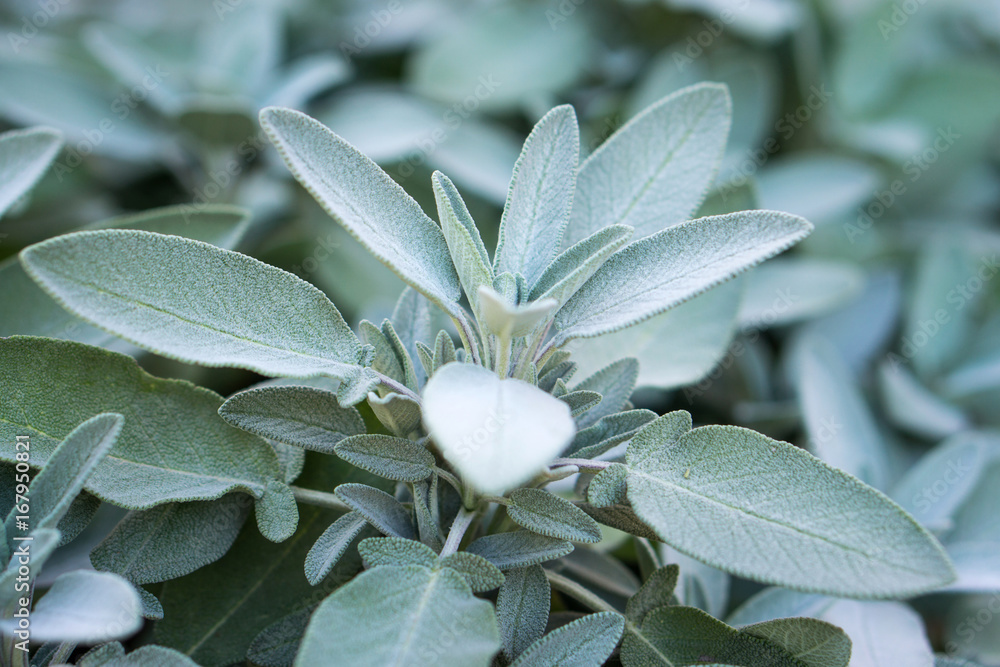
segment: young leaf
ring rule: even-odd
[[[613,225],[600,230],[564,251],[551,262],[531,289],[529,300],[534,301],[550,298],[555,300],[558,308],[571,298],[607,260],[614,253],[623,247],[632,236],[633,228],[623,225]]]
[[[496,605],[496,612],[504,653],[510,661],[515,659],[535,641],[541,638],[544,633],[549,617],[551,588],[543,568],[537,564],[526,567],[511,569],[506,572],[504,581],[499,590]]]
[[[430,664],[459,667],[487,667],[500,644],[492,604],[475,598],[465,580],[450,568],[435,569],[411,565],[402,567],[384,567],[366,571],[337,591],[322,603],[311,619],[295,662],[298,667],[335,667],[343,665],[381,667],[388,665]]]
[[[340,517],[323,532],[310,549],[305,559],[305,573],[310,585],[316,586],[329,574],[350,546],[369,526],[367,519],[357,512],[349,512]]]
[[[27,494],[30,499],[31,521],[32,529],[56,528],[96,467],[108,454],[121,431],[125,419],[119,414],[108,413],[95,416],[76,427],[50,455],[43,469],[32,479]],[[8,545],[12,546],[17,512],[16,507],[11,509],[4,524]]]
[[[253,434],[306,449],[326,453],[332,453],[336,444],[348,436],[364,433],[366,425],[357,410],[352,407],[340,407],[336,394],[314,387],[290,385],[286,386],[269,386],[246,390],[233,395],[219,407],[219,415],[230,424]]]
[[[590,427],[606,416],[619,413],[633,393],[639,372],[639,364],[634,358],[624,358],[615,362],[595,373],[576,385],[574,391],[587,390],[599,393],[602,397],[601,403],[577,420],[578,428],[583,429]]]
[[[525,336],[537,327],[559,304],[553,299],[547,299],[520,305],[514,305],[505,296],[488,286],[480,286],[478,293],[478,300],[482,315],[482,320],[490,332],[498,336],[517,337]]]
[[[744,634],[764,639],[780,647],[807,667],[846,667],[851,660],[852,643],[843,630],[826,622],[809,618],[783,618],[744,627],[739,631]]]
[[[625,629],[625,620],[620,614],[613,612],[601,612],[582,617],[552,631],[527,648],[521,656],[511,664],[511,667],[556,667],[569,664],[578,665],[582,667],[601,667],[614,651]]]
[[[211,366],[232,366],[256,371],[266,375],[304,377],[323,374],[341,378],[348,369],[365,361],[361,344],[331,302],[316,288],[293,275],[249,257],[192,240],[140,231],[109,230],[81,232],[60,236],[25,249],[20,256],[26,270],[50,295],[78,316],[146,349],[177,360]]]
[[[340,485],[334,490],[337,496],[379,530],[385,534],[412,540],[415,536],[413,525],[409,511],[398,501],[394,497],[383,491],[363,484],[350,483]]]
[[[371,368],[401,383],[406,383],[406,374],[403,363],[392,344],[381,329],[368,320],[362,320],[359,325],[360,340],[364,343],[370,345],[374,348],[374,356],[371,364]]]
[[[435,462],[434,455],[424,447],[410,440],[385,435],[371,434],[352,436],[341,441],[335,449],[336,454],[341,458],[356,466],[381,477],[397,481],[419,482],[431,476]]]
[[[421,419],[421,406],[416,400],[408,396],[392,392],[383,397],[379,397],[375,392],[370,392],[368,396],[368,404],[381,424],[392,433],[402,439],[409,435],[420,427]]]
[[[572,206],[579,152],[579,129],[573,108],[567,104],[551,110],[538,122],[527,139],[513,171],[509,192],[501,220],[494,270],[498,273],[522,274],[529,289],[534,285],[545,268],[557,253]]]
[[[598,542],[601,538],[600,528],[594,520],[567,500],[541,489],[529,488],[522,488],[515,491],[510,495],[507,510],[511,519],[523,527],[548,537],[584,542]]]
[[[272,539],[282,541],[294,531],[297,512],[293,495],[284,483],[275,452],[264,440],[230,427],[216,414],[223,400],[216,394],[183,381],[159,379],[147,374],[128,356],[73,342],[43,338],[13,337],[0,339],[0,385],[7,387],[8,397],[0,406],[0,433],[5,443],[13,443],[15,434],[32,436],[32,465],[43,465],[61,439],[83,420],[103,411],[129,415],[111,452],[89,478],[84,488],[103,500],[130,509],[147,509],[165,502],[214,499],[238,490],[257,498],[257,522],[263,532]],[[86,387],[58,411],[51,410],[52,393],[66,387]],[[0,448],[0,459],[15,460],[13,446]]]
[[[565,556],[573,550],[573,545],[568,541],[551,538],[525,530],[519,530],[513,532],[493,534],[481,537],[469,544],[466,551],[483,557],[503,571],[518,568],[523,568]]]
[[[483,493],[496,494],[525,481],[535,474],[564,449],[573,436],[575,427],[567,405],[527,383],[514,379],[501,379],[495,374],[481,367],[462,363],[452,363],[441,368],[428,382],[423,394],[423,419],[432,437],[446,459],[454,465],[463,477]]]
[[[503,584],[505,578],[502,572],[498,568],[483,557],[467,552],[457,552],[444,557],[440,561],[440,566],[451,568],[463,576],[475,593],[481,593],[496,589]]]
[[[875,598],[918,594],[949,582],[954,576],[950,563],[937,542],[907,514],[885,496],[848,475],[830,467],[803,450],[743,428],[728,426],[703,427],[687,432],[665,450],[656,451],[655,443],[660,437],[656,422],[639,433],[629,446],[658,454],[629,461],[628,497],[637,515],[671,546],[723,570],[770,583],[836,595]],[[702,530],[703,526],[729,526],[728,538],[722,542]]]
[[[310,618],[316,607],[311,606],[291,613],[268,626],[258,634],[248,648],[246,657],[252,664],[264,667],[291,667],[304,635]]]
[[[635,409],[608,415],[602,418],[595,424],[577,432],[572,443],[566,451],[567,456],[571,455],[576,458],[593,458],[601,455],[618,445],[632,438],[644,426],[657,419],[656,413],[645,409]],[[604,401],[594,409],[600,410]],[[586,418],[590,413],[586,413],[581,417]]]
[[[418,358],[417,343],[425,344],[432,339],[431,314],[429,301],[422,295],[411,287],[406,287],[401,295],[394,309],[390,320],[400,340],[406,349],[411,360]],[[418,384],[422,386],[426,379],[426,375],[416,368]]]
[[[61,132],[45,127],[36,127],[22,130],[6,132],[0,135],[0,218],[23,195],[30,190],[43,175],[61,149],[63,141]]]
[[[601,395],[596,392],[581,390],[560,394],[558,398],[569,406],[571,410],[571,416],[576,419],[583,415],[592,408],[598,405],[602,400]],[[559,382],[563,382],[560,377]]]
[[[675,603],[674,592],[677,584],[680,568],[676,565],[668,565],[656,570],[633,597],[628,600],[626,611],[626,616],[631,623],[641,626],[644,618],[651,610]]]
[[[673,93],[642,112],[617,131],[580,166],[573,210],[562,247],[568,247],[610,224],[626,224],[635,228],[637,237],[641,238],[686,220],[694,214],[712,183],[726,143],[730,124],[731,104],[726,86],[712,83],[702,83]]]
[[[808,234],[813,227],[801,217],[771,211],[753,211],[697,219],[670,227],[651,236],[635,241],[610,257],[556,314],[556,346],[574,338],[599,336],[633,325],[676,306],[793,245]]]
[[[414,540],[395,537],[375,537],[362,540],[358,545],[358,551],[361,556],[366,568],[370,569],[381,566],[395,566],[416,565],[434,568],[438,560],[437,555],[434,551],[425,545]]]
[[[478,290],[482,286],[492,287],[494,280],[494,272],[486,249],[479,232],[463,200],[450,179],[440,172],[434,172],[432,179],[441,227],[462,286],[477,317],[481,316]]]
[[[648,525],[638,518],[630,505],[623,503],[600,508],[584,502],[575,502],[577,506],[598,522],[602,524],[632,535],[652,540],[660,541],[661,539],[655,531],[651,529]]]
[[[328,213],[374,255],[408,284],[454,316],[459,309],[457,303],[461,293],[459,279],[449,257],[447,242],[440,229],[405,191],[372,161],[320,123],[302,113],[288,109],[270,107],[260,111],[260,122],[292,173]]]
[[[588,485],[586,495],[588,501],[593,507],[604,508],[626,502],[626,480],[629,473],[629,468],[619,463],[613,463],[593,478]]]

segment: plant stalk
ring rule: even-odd
[[[454,520],[451,527],[446,541],[439,556],[444,557],[458,551],[460,545],[463,537],[477,514],[477,512],[469,510],[463,507]]]
[[[340,511],[346,513],[353,509],[334,495],[330,493],[308,489],[292,485],[290,487],[296,500],[302,503],[324,508]]]
[[[585,606],[595,611],[599,612],[608,611],[618,613],[620,612],[597,595],[576,582],[550,570],[546,569],[545,574],[553,588],[573,598]]]

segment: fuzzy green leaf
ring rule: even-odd
[[[434,455],[424,447],[410,440],[377,434],[363,434],[349,437],[341,441],[335,449],[336,454],[341,458],[356,466],[381,477],[397,481],[418,482],[431,476],[435,462]]]
[[[442,229],[455,267],[464,291],[468,298],[473,311],[478,317],[481,313],[478,290],[482,286],[492,287],[494,280],[494,272],[486,249],[479,232],[460,194],[448,177],[438,171],[432,175],[433,187]]]
[[[654,609],[674,603],[674,590],[677,584],[679,575],[679,567],[675,565],[668,565],[656,570],[633,597],[629,599],[626,609],[626,616],[631,623],[641,626],[646,615]]]
[[[585,616],[560,627],[546,635],[527,648],[510,667],[558,667],[569,664],[585,667],[601,667],[614,651],[625,629],[625,620],[621,615],[614,612],[601,612]]]
[[[354,510],[360,514],[376,528],[385,534],[402,538],[413,539],[415,535],[410,513],[403,505],[392,496],[381,490],[363,484],[349,483],[342,484],[335,489],[336,495]]]
[[[598,392],[602,397],[602,402],[577,421],[578,427],[582,429],[590,427],[606,416],[619,413],[632,395],[639,372],[639,364],[634,358],[622,358],[596,372],[575,386],[574,391],[585,390]]]
[[[15,337],[0,339],[0,384],[6,388],[6,396],[0,408],[0,431],[7,446],[0,447],[1,459],[13,462],[14,435],[31,435],[33,465],[43,465],[61,439],[83,420],[102,412],[117,412],[127,416],[120,435],[110,453],[89,478],[85,488],[99,498],[128,509],[147,509],[165,502],[214,499],[238,490],[257,498],[257,521],[263,532],[275,541],[287,538],[294,530],[297,512],[293,496],[284,482],[275,452],[265,441],[227,425],[216,413],[223,400],[216,394],[183,381],[158,379],[143,372],[131,357],[77,343],[44,338]],[[68,387],[85,387],[58,410],[52,410],[52,397]]]
[[[539,564],[526,567],[511,569],[506,572],[504,581],[499,590],[496,605],[496,611],[504,652],[511,661],[516,658],[535,641],[542,637],[549,619],[551,588],[543,568]]]
[[[580,166],[573,210],[563,243],[567,247],[611,224],[626,224],[635,228],[637,237],[644,237],[686,220],[694,214],[711,185],[723,153],[730,126],[731,104],[726,86],[712,83],[702,83],[673,93],[645,110],[617,131]]]
[[[511,519],[523,527],[548,537],[584,542],[598,542],[601,538],[600,528],[595,521],[567,500],[541,489],[523,488],[515,491],[510,495],[507,510]]]
[[[697,219],[670,227],[653,235],[634,242],[612,255],[556,314],[556,346],[573,338],[597,336],[613,332],[643,321],[680,304],[793,245],[808,234],[813,226],[800,217],[771,211],[753,211]]]
[[[531,289],[529,300],[534,301],[551,298],[557,302],[556,308],[560,307],[574,295],[607,260],[611,255],[623,247],[632,238],[633,228],[623,225],[614,225],[600,230],[564,251],[551,262]]]
[[[462,575],[475,593],[481,593],[496,589],[503,584],[505,579],[503,573],[494,565],[483,557],[467,552],[457,552],[446,556],[440,560],[440,566],[450,568]]]
[[[338,667],[342,665],[382,667],[389,665],[428,664],[459,667],[487,667],[500,644],[492,604],[475,598],[465,580],[453,570],[410,565],[402,567],[384,567],[366,571],[323,601],[311,619],[295,662],[298,667]]]
[[[630,467],[640,469],[655,469],[668,465],[670,454],[670,449],[680,438],[692,429],[692,417],[687,411],[677,410],[664,415],[642,428],[632,440],[626,452],[625,460]]]
[[[529,479],[562,451],[572,438],[575,428],[568,405],[527,383],[514,379],[502,380],[489,370],[469,364],[453,363],[442,368],[429,380],[423,394],[423,419],[441,453],[467,480],[484,493],[499,493]]]
[[[587,500],[593,507],[602,508],[626,502],[626,480],[629,473],[628,467],[619,463],[613,463],[600,472],[591,480],[587,488]]]
[[[6,132],[0,135],[0,218],[22,196],[31,189],[44,174],[61,149],[63,141],[61,133],[56,130],[45,127],[37,127],[28,129]]]
[[[261,123],[295,178],[303,185],[325,210],[375,256],[395,272],[407,283],[448,312],[455,314],[458,310],[457,302],[461,294],[460,282],[449,257],[447,242],[440,229],[405,191],[373,162],[344,140],[317,121],[299,112],[288,109],[269,107],[260,112]]]
[[[512,532],[493,534],[479,538],[467,546],[466,551],[483,557],[503,571],[526,567],[562,557],[573,551],[573,544],[567,541],[548,537],[526,530],[520,530]]]
[[[567,455],[571,455],[576,458],[593,458],[601,455],[618,445],[630,439],[643,427],[658,418],[655,412],[644,409],[636,409],[607,415],[591,426],[578,431],[573,441],[567,451]],[[599,404],[594,410],[600,410],[603,404]],[[583,418],[587,417],[590,413],[584,413]]]
[[[227,399],[219,409],[220,416],[230,424],[251,433],[280,442],[324,453],[332,453],[335,445],[346,437],[365,432],[364,420],[354,407],[340,407],[336,394],[314,387],[292,385],[261,387],[240,392]]]
[[[305,571],[306,577],[310,584],[314,586],[320,583],[340,560],[353,542],[362,534],[369,525],[367,519],[357,512],[350,512],[340,517],[323,532],[310,549],[305,559]]]
[[[494,270],[498,273],[522,274],[529,289],[535,284],[542,273],[556,255],[570,214],[574,193],[579,152],[579,131],[574,109],[567,104],[551,110],[538,122],[526,140],[513,172],[508,195],[501,221]]]
[[[384,397],[380,397],[372,391],[368,396],[368,404],[381,424],[392,433],[402,439],[419,429],[421,422],[421,406],[414,398],[396,393],[389,393]]]
[[[689,431],[674,441],[661,435],[658,421],[637,434],[630,446],[647,455],[629,459],[628,497],[637,515],[671,546],[708,564],[734,574],[799,589],[843,596],[874,598],[913,595],[947,584],[955,575],[940,545],[911,517],[882,494],[798,448],[746,429],[732,426],[708,426]]]
[[[331,302],[319,290],[295,276],[244,255],[188,239],[142,231],[110,230],[79,232],[54,238],[23,250],[20,257],[28,273],[62,305],[84,319],[146,349],[174,359],[209,366],[230,366],[254,370],[265,375],[305,377],[322,374],[340,377],[365,359],[360,343]]]
[[[807,667],[846,667],[850,661],[852,645],[850,640],[841,628],[819,620],[808,618],[783,618],[747,626],[741,629],[740,633],[764,639],[780,647]]]
[[[530,333],[554,311],[558,304],[554,299],[546,299],[525,304],[514,305],[505,296],[488,286],[481,286],[478,291],[478,299],[482,320],[490,332],[498,336],[517,337],[525,336]]]
[[[416,565],[434,568],[438,560],[437,555],[432,549],[421,543],[414,540],[395,537],[375,537],[362,540],[358,545],[358,551],[361,556],[366,568],[370,569],[381,566],[397,566]]]
[[[308,607],[291,613],[268,626],[258,634],[248,648],[246,657],[252,664],[264,667],[291,667],[310,619],[315,607]]]

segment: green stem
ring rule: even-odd
[[[330,493],[294,486],[290,486],[296,500],[303,503],[319,507],[345,512],[349,512],[353,509],[334,495]]]
[[[59,664],[67,662],[73,651],[76,647],[76,644],[65,642],[63,642],[52,655],[50,660],[50,664]]]
[[[461,315],[457,317],[452,317],[453,322],[458,330],[462,342],[467,354],[471,355],[473,362],[482,366],[482,362],[475,336],[465,317]]]
[[[420,404],[420,396],[404,385],[393,379],[376,371],[375,372],[379,379],[380,383],[389,389],[394,392],[408,397]]]
[[[545,574],[553,588],[573,598],[585,606],[595,611],[599,612],[608,611],[618,613],[620,612],[594,593],[576,582],[550,570],[546,569]]]
[[[434,465],[434,470],[437,475],[444,479],[457,491],[461,494],[463,491],[463,487],[457,478],[449,472]]]
[[[502,378],[508,378],[510,371],[510,361],[512,344],[513,342],[510,333],[506,331],[498,337],[498,343],[497,358],[495,368],[495,372]]]
[[[462,539],[477,513],[463,507],[454,520],[451,527],[446,541],[439,556],[444,557],[458,551]]]
[[[576,466],[580,471],[587,472],[599,472],[610,466],[614,462],[575,458],[558,458],[553,460],[551,467],[568,466]]]

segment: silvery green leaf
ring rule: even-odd
[[[959,408],[939,397],[917,379],[905,365],[885,361],[878,368],[879,387],[886,416],[894,425],[908,432],[932,441],[937,441],[969,428],[969,420]]]
[[[582,667],[601,667],[616,648],[625,628],[625,620],[620,614],[613,612],[600,612],[587,615],[554,630],[532,644],[512,663],[511,667],[556,667],[569,664],[578,665]]]
[[[599,508],[584,502],[573,503],[598,522],[602,524],[632,535],[646,539],[660,541],[659,535],[645,523],[637,517],[632,507],[628,504],[617,504]]]
[[[27,129],[11,131],[0,134],[0,218],[27,192],[31,189],[44,174],[61,149],[63,141],[61,133],[56,130],[45,127],[36,127]]]
[[[396,332],[391,321],[387,319],[383,321],[381,329],[383,335],[390,345],[401,365],[403,372],[403,376],[401,380],[406,386],[414,391],[418,391],[419,386],[414,365],[407,348]]]
[[[741,280],[735,280],[715,287],[684,303],[634,326],[595,338],[575,340],[573,344],[574,357],[584,373],[594,372],[625,355],[633,356],[639,361],[637,382],[638,386],[666,389],[688,385],[702,380],[728,354],[740,351],[739,343],[732,342],[742,291]]]
[[[41,570],[49,558],[56,550],[59,545],[61,537],[60,533],[57,529],[43,528],[32,531],[30,535],[31,540],[27,541],[29,554],[28,563],[24,564],[28,572],[21,570],[20,558],[8,556],[9,560],[0,575],[0,604],[6,609],[13,609],[24,591],[18,591],[16,587],[18,583],[35,582]],[[8,544],[5,539],[4,545]]]
[[[625,460],[630,468],[642,469],[646,468],[657,469],[670,465],[671,457],[670,449],[675,446],[680,438],[692,430],[692,417],[687,411],[677,410],[663,415],[641,429],[630,443],[626,451]]]
[[[657,608],[675,603],[674,590],[677,584],[679,573],[678,565],[668,565],[654,571],[634,596],[629,599],[626,610],[626,616],[631,623],[641,626],[646,614]]]
[[[451,314],[458,312],[457,302],[461,293],[459,279],[449,258],[447,243],[440,229],[408,194],[374,163],[341,138],[318,122],[302,113],[288,109],[269,107],[260,112],[261,123],[292,173],[329,214],[343,226],[373,254],[410,285]]]
[[[597,392],[581,390],[577,390],[560,395],[559,398],[571,408],[571,416],[575,419],[583,415],[592,408],[598,405],[602,400],[601,395]]]
[[[875,166],[865,161],[840,155],[803,151],[797,151],[789,156],[775,159],[755,174],[760,208],[780,210],[802,216],[819,225],[837,222],[852,214],[871,199],[872,193],[882,185],[883,177]],[[853,239],[850,223],[843,227],[849,240]]]
[[[640,462],[629,460],[628,497],[635,511],[666,543],[715,567],[747,577],[809,591],[874,598],[916,594],[949,583],[955,575],[940,545],[894,502],[856,479],[828,466],[801,449],[740,427],[709,425],[685,433],[665,451]],[[653,424],[634,437],[630,448],[652,450],[658,434]],[[705,526],[733,526],[724,542],[702,531]],[[839,575],[846,570],[856,573],[848,580]],[[832,516],[826,509],[830,507],[842,508]]]
[[[235,394],[225,401],[219,409],[219,415],[230,424],[244,430],[269,439],[310,450],[332,454],[335,445],[346,437],[365,432],[364,420],[354,407],[340,407],[336,394],[315,387],[291,385],[287,386],[272,386],[250,389]]]
[[[425,344],[431,341],[433,334],[431,319],[430,303],[425,297],[411,287],[406,287],[400,296],[390,319],[394,329],[412,361],[418,359],[418,352],[417,343]],[[417,375],[418,384],[422,386],[426,379],[426,374],[420,372],[420,368],[415,368]]]
[[[434,359],[434,351],[424,343],[417,342],[415,348],[416,346],[417,355],[424,373],[425,378],[433,374],[435,368]]]
[[[539,564],[526,567],[510,569],[505,573],[505,579],[499,590],[496,603],[496,612],[504,653],[510,661],[519,656],[526,648],[543,635],[549,618],[551,589],[543,568]]]
[[[233,544],[249,512],[250,502],[246,495],[233,493],[218,500],[163,504],[148,510],[130,512],[90,554],[90,561],[96,569],[121,575],[134,584],[141,585],[165,581],[186,575],[221,558]]]
[[[427,382],[422,399],[424,423],[442,454],[474,487],[485,494],[499,493],[529,479],[561,452],[572,439],[575,428],[568,405],[533,386],[516,379],[502,379],[482,367],[456,362],[443,367]]]
[[[805,618],[783,618],[747,626],[741,629],[739,633],[763,639],[780,648],[807,667],[847,667],[851,660],[852,643],[843,630],[829,623],[815,619]]]
[[[533,301],[550,298],[556,300],[557,308],[566,303],[607,260],[611,255],[623,247],[632,237],[633,229],[625,225],[613,225],[599,230],[560,253],[548,266],[531,289],[529,299]]]
[[[43,465],[61,438],[81,421],[99,412],[116,412],[128,416],[113,450],[92,474],[84,488],[103,500],[131,509],[147,509],[165,502],[214,499],[236,490],[255,497],[258,527],[271,539],[282,541],[294,531],[297,513],[294,497],[284,483],[274,450],[263,440],[231,427],[216,414],[223,400],[217,394],[182,381],[155,378],[142,371],[130,357],[77,343],[44,338],[13,337],[0,340],[0,383],[16,394],[16,400],[6,400],[0,408],[0,430],[5,442],[13,443],[15,434],[32,435],[32,465]],[[59,411],[50,410],[52,392],[59,387],[89,387],[85,393],[78,394]],[[1,459],[14,461],[14,451],[0,448]]]
[[[33,640],[91,644],[127,638],[142,626],[141,605],[138,595],[127,581],[114,574],[80,570],[61,575],[43,597],[36,602],[31,613],[31,636]],[[13,621],[1,621],[0,628],[9,632]]]
[[[562,381],[562,386],[566,385],[575,373],[577,366],[575,362],[571,361],[565,361],[561,363],[553,366],[538,377],[537,386],[544,391],[552,392],[555,387],[557,381]],[[566,395],[562,394],[560,397]]]
[[[383,491],[363,484],[349,483],[342,484],[335,489],[336,495],[348,505],[384,534],[410,539],[415,537],[413,525],[409,511],[398,501],[394,497]]]
[[[947,375],[941,382],[942,391],[950,397],[957,399],[965,398],[975,394],[993,389],[1000,385],[1000,357],[994,354],[990,357],[971,360],[963,364]]]
[[[813,227],[803,219],[785,214],[767,211],[753,211],[699,219],[676,225],[632,243],[613,255],[556,314],[556,346],[574,338],[599,336],[633,325],[678,305],[789,247],[806,236]]]
[[[103,667],[108,663],[116,659],[120,659],[125,657],[125,650],[121,643],[117,642],[112,642],[95,647],[78,659],[75,667]],[[45,650],[44,646],[39,652],[41,655]],[[41,660],[41,656],[37,655],[35,660]]]
[[[456,360],[456,352],[454,342],[448,332],[441,330],[436,337],[433,358],[433,363],[435,372],[443,366]]]
[[[822,619],[840,627],[852,639],[851,667],[880,667],[884,665],[912,665],[916,667],[932,667],[934,659],[932,649],[925,630],[923,620],[911,607],[901,602],[839,600],[822,614]]]
[[[598,542],[601,538],[600,528],[594,520],[567,500],[541,489],[531,488],[522,488],[513,492],[509,497],[508,514],[514,522],[531,531],[553,538],[585,542]]]
[[[465,580],[451,568],[431,569],[427,567],[410,565],[405,567],[378,568],[364,572],[325,600],[313,615],[294,663],[301,667],[315,667],[347,665],[380,667],[391,664],[427,664],[460,667],[487,667],[500,644],[492,605],[487,601],[475,598]]]
[[[486,249],[479,232],[460,194],[448,177],[439,172],[434,172],[432,179],[441,227],[446,240],[452,261],[458,274],[462,287],[469,300],[472,310],[478,317],[482,312],[479,302],[479,288],[483,286],[492,287],[494,280],[494,272]]]
[[[380,422],[392,433],[403,439],[421,426],[421,408],[419,403],[411,397],[396,393],[388,393],[384,398],[373,392],[368,394],[368,404]]]
[[[242,207],[226,204],[207,203],[203,204],[185,204],[160,207],[136,213],[117,216],[87,225],[85,229],[92,230],[115,229],[129,229],[183,237],[204,242],[222,248],[232,250],[241,242],[250,224],[251,211]]]
[[[546,299],[525,304],[514,305],[502,295],[490,287],[481,285],[478,292],[478,299],[481,311],[482,321],[491,332],[498,336],[513,337],[525,336],[530,333],[554,311],[558,304],[554,299]]]
[[[418,482],[432,476],[435,463],[434,455],[423,446],[407,439],[378,434],[362,434],[349,437],[341,441],[335,448],[336,454],[349,463],[381,477],[397,481]]]
[[[747,273],[744,282],[744,292],[739,314],[739,323],[742,328],[764,329],[826,314],[856,298],[864,287],[865,275],[858,266],[846,262],[804,257],[780,258],[767,262]]]
[[[888,483],[889,455],[867,403],[845,363],[839,358],[836,349],[821,340],[804,339],[797,350],[797,385],[799,400],[809,440],[808,449],[820,459],[883,491]]]
[[[628,467],[619,463],[613,463],[592,478],[588,486],[586,494],[587,500],[591,505],[597,508],[602,508],[626,502],[626,481],[629,471]]]
[[[612,363],[591,375],[574,387],[575,391],[584,390],[595,391],[603,397],[601,403],[588,411],[588,413],[577,420],[578,428],[583,429],[590,427],[605,417],[620,412],[633,393],[639,372],[639,364],[635,358],[622,358]]]
[[[732,581],[730,575],[716,568],[701,562],[661,543],[659,550],[663,562],[678,564],[680,573],[675,593],[680,604],[697,607],[718,618],[723,616],[728,607]]]
[[[586,586],[601,597],[605,592],[613,599],[619,599],[622,604],[639,590],[641,583],[632,570],[616,557],[597,549],[586,548],[575,550],[551,566],[552,569]]]
[[[314,605],[291,613],[268,626],[258,634],[248,648],[246,657],[254,664],[263,667],[292,667],[297,652],[311,616],[315,609]]]
[[[994,449],[992,462],[982,473],[978,483],[954,517],[954,528],[946,535],[945,546],[955,565],[959,579],[950,586],[950,590],[982,592],[991,592],[996,590],[1000,577],[996,567],[996,555],[1000,546],[1000,519],[997,515],[996,509],[1000,491],[998,484],[1000,477],[1000,464],[997,457],[998,450]]]
[[[503,574],[497,567],[481,556],[467,552],[457,552],[440,559],[440,566],[450,568],[462,575],[475,593],[481,593],[496,589],[503,584],[505,579]]]
[[[432,549],[415,540],[396,537],[374,537],[362,540],[358,545],[358,551],[362,558],[366,568],[370,569],[381,566],[396,566],[417,565],[434,568],[438,560],[437,555]]]
[[[712,182],[722,156],[730,126],[730,100],[726,88],[720,84],[702,83],[673,93],[642,112],[617,131],[580,165],[573,209],[562,247],[568,247],[610,224],[625,224],[633,227],[639,239],[689,219],[697,209]]]
[[[368,520],[359,513],[351,511],[341,516],[323,532],[310,549],[305,559],[305,573],[310,585],[314,586],[323,581],[347,550],[365,530],[368,526]]]
[[[566,455],[578,458],[593,458],[603,454],[620,444],[630,439],[643,427],[657,418],[656,413],[645,409],[636,409],[605,416],[593,425],[578,431],[571,445],[566,451]]]
[[[23,250],[20,257],[27,271],[54,298],[77,315],[136,344],[174,359],[211,366],[233,366],[278,376],[343,375],[350,368],[364,361],[361,345],[332,303],[317,289],[293,275],[249,257],[192,240],[140,231],[109,230],[81,232],[57,237]],[[313,335],[320,328],[326,335]]]
[[[494,269],[497,273],[506,272],[523,274],[528,289],[534,286],[541,274],[557,254],[572,205],[579,154],[579,130],[575,113],[570,105],[562,105],[551,110],[536,124],[526,141],[513,171],[509,192],[501,220]]]
[[[355,405],[366,399],[369,394],[379,385],[381,381],[377,373],[370,368],[359,366],[349,367],[344,374],[337,389],[337,400],[341,406],[348,407]]]
[[[573,550],[573,544],[567,541],[548,537],[526,530],[518,530],[513,532],[490,534],[477,539],[468,545],[466,551],[483,557],[503,571],[530,566],[565,556]]]
[[[383,331],[368,320],[362,320],[359,325],[359,337],[362,342],[373,347],[375,351],[371,365],[372,369],[397,381],[406,384],[406,374],[402,360],[396,352],[395,348]]]
[[[421,542],[439,553],[442,548],[444,539],[439,526],[440,518],[440,502],[439,485],[444,483],[435,475],[430,483],[422,482],[413,485],[413,504],[414,512],[417,522],[417,531]]]
[[[838,600],[826,596],[799,592],[777,587],[769,587],[754,595],[737,608],[726,620],[727,623],[736,627],[749,625],[779,618],[798,616],[805,617],[822,618],[824,614]]]
[[[106,457],[120,434],[124,421],[121,414],[105,413],[91,418],[74,428],[52,452],[43,468],[31,481],[27,495],[30,499],[30,524],[33,529],[55,529],[95,469]],[[7,516],[4,525],[8,546],[13,548],[18,511],[15,505]],[[19,447],[15,446],[15,450],[22,451]]]

